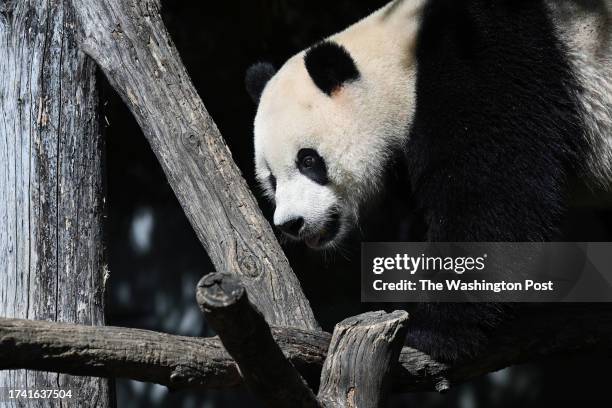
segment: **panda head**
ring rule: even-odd
[[[390,160],[405,144],[414,110],[415,70],[413,52],[419,2],[406,0],[392,3],[346,30],[292,57],[276,73],[270,64],[259,63],[248,69],[246,81],[247,89],[254,100],[259,103],[254,125],[256,175],[267,196],[275,203],[274,224],[289,238],[304,242],[313,249],[334,248],[352,230],[358,226],[359,215],[365,207],[384,191],[383,177]],[[400,7],[403,11],[389,10],[397,2],[411,4]]]

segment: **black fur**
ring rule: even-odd
[[[334,42],[324,41],[314,46],[307,51],[304,57],[305,65],[308,72],[314,83],[325,93],[330,96],[345,83],[359,79],[360,75],[355,63],[346,49],[340,45]]]
[[[430,0],[425,8],[417,44],[416,112],[407,147],[409,176],[416,205],[424,217],[427,239],[431,241],[545,241],[559,239],[558,230],[565,207],[568,180],[577,169],[573,166],[584,157],[581,120],[576,98],[577,83],[541,0]],[[490,330],[507,317],[507,307],[494,304],[422,304],[413,316],[408,341],[437,358],[449,361],[471,357],[484,347]]]
[[[259,62],[252,65],[247,69],[245,77],[245,84],[247,92],[253,101],[258,104],[262,93],[266,85],[273,76],[275,75],[276,71],[272,64],[264,62]]]
[[[275,193],[277,186],[277,184],[276,177],[272,174],[271,173],[268,177],[268,181],[270,184],[270,186]]]

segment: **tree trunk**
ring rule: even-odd
[[[104,285],[106,270],[103,264],[102,225],[103,218],[102,145],[98,123],[94,63],[77,48],[75,36],[75,15],[68,1],[0,0],[0,316],[81,323],[88,325],[104,325]],[[0,372],[0,387],[72,389],[75,406],[109,406],[109,386],[107,380],[19,370]],[[39,400],[34,406],[58,406],[57,400]]]

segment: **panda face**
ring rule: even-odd
[[[405,144],[414,110],[415,66],[412,52],[417,23],[418,2],[405,0],[411,13],[405,10],[401,17],[389,18],[386,7],[339,34],[293,57],[263,86],[254,85],[251,89],[263,89],[263,93],[254,95],[259,104],[254,126],[256,175],[267,196],[275,202],[274,224],[291,239],[303,241],[312,249],[333,248],[357,225],[360,211],[383,190],[383,178],[388,162]],[[259,78],[270,69],[266,68],[251,76]]]

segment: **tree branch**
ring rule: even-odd
[[[110,82],[134,115],[162,166],[169,182],[199,238],[218,271],[236,273],[247,288],[253,302],[271,324],[317,330],[318,324],[294,274],[268,223],[263,216],[232,158],[231,154],[193,86],[159,14],[159,0],[72,0],[80,25],[82,49],[100,65]]]
[[[320,406],[315,395],[302,378],[299,373],[284,355],[273,337],[269,327],[264,318],[249,301],[244,288],[238,280],[227,274],[208,274],[199,282],[197,290],[197,300],[208,321],[219,336],[223,345],[236,362],[247,386],[267,407],[278,408],[296,407],[311,408],[319,408]]]
[[[89,376],[130,378],[136,380],[161,384],[173,388],[230,388],[241,384],[242,380],[234,362],[217,338],[204,338],[177,336],[143,330],[107,326],[99,327],[50,322],[0,318],[0,369],[26,368]],[[323,332],[309,332],[293,328],[274,330],[274,336],[284,352],[301,372],[311,377],[318,377],[329,341],[329,335]]]
[[[390,387],[390,376],[397,362],[405,337],[408,313],[404,311],[397,311],[388,314],[380,311],[366,313],[346,319],[336,325],[322,372],[321,385],[318,396],[323,405],[330,408],[370,408],[383,407]]]
[[[103,377],[123,377],[162,384],[174,388],[223,388],[236,386],[242,382],[234,363],[217,338],[203,339],[170,335],[143,330],[108,327],[96,327],[25,320],[0,318],[0,369],[24,368]],[[442,390],[478,376],[515,364],[576,352],[610,352],[612,348],[612,304],[551,304],[535,306],[526,305],[520,319],[511,322],[492,339],[490,346],[479,358],[454,366],[435,361],[425,354],[405,346],[399,356],[399,364],[393,374],[393,389],[400,392]],[[304,378],[311,383],[317,383],[330,341],[330,335],[324,332],[303,330],[292,328],[272,328],[272,333],[277,344]]]

